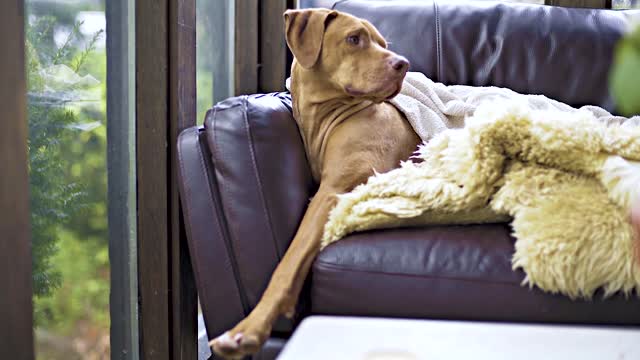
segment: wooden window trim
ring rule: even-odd
[[[545,0],[545,5],[559,6],[566,7],[582,8],[607,9],[612,9],[612,0]]]
[[[181,131],[197,124],[196,67],[196,0],[170,0],[169,23],[170,42],[169,121],[170,185],[169,189],[171,195],[169,204],[171,229],[171,261],[172,341],[173,359],[181,359],[188,360],[197,359],[197,294],[180,202],[177,177],[178,171],[177,140]]]
[[[140,349],[141,357],[145,359],[195,359],[197,355],[197,297],[183,227],[181,223],[176,176],[176,146],[177,136],[181,130],[196,124],[195,87],[195,28],[195,0],[137,0],[135,29],[136,51],[136,137],[138,224],[138,281],[139,285]]]
[[[284,90],[284,82],[288,73],[287,64],[287,47],[284,35],[284,27],[283,14],[285,10],[292,7],[292,1],[282,0],[277,0],[261,6],[260,11],[260,32],[262,39],[260,42],[260,50],[259,87],[262,92],[272,92]]]
[[[136,204],[135,145],[135,43],[133,35],[135,15],[134,4],[127,0],[108,0],[106,4],[107,30],[107,128],[108,217],[109,231],[110,289],[110,340],[112,359],[129,360],[139,360],[138,288]]]
[[[284,36],[284,24],[282,15],[285,10],[297,7],[295,0],[271,0],[267,2],[263,2],[256,0],[235,1],[235,65],[235,95],[250,94],[261,92],[285,91],[284,82],[290,71],[288,65],[292,58],[287,48]]]
[[[259,0],[235,0],[235,40],[234,49],[235,95],[248,94],[253,94],[258,92],[259,52]]]
[[[0,2],[0,45],[6,55],[0,57],[0,139],[0,179],[0,285],[3,295],[0,300],[0,358],[22,359],[29,360],[34,359],[33,336],[32,279],[31,256],[28,165],[27,146],[26,87],[24,21],[24,0],[14,0]]]

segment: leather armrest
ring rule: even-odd
[[[266,287],[272,273],[294,236],[309,201],[315,189],[299,132],[291,113],[290,97],[284,93],[230,98],[218,104],[207,113],[204,128],[189,128],[181,134],[178,141],[178,151],[180,170],[179,181],[188,239],[195,276],[208,333],[213,337],[230,328],[250,312]],[[287,332],[291,330],[292,324],[281,321],[274,326],[274,331]]]

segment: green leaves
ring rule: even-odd
[[[622,113],[628,116],[640,114],[640,27],[638,27],[631,33],[619,41],[615,51],[613,66],[610,75],[610,87],[619,109]]]
[[[69,143],[77,142],[78,131],[70,130],[80,119],[82,113],[74,103],[85,99],[90,90],[101,83],[90,75],[80,76],[78,72],[95,49],[95,43],[102,34],[102,30],[94,35],[83,49],[78,49],[73,42],[80,36],[79,31],[80,23],[75,24],[63,45],[57,49],[53,41],[52,30],[57,19],[49,16],[36,18],[31,24],[26,25],[26,46],[28,89],[28,101],[30,193],[31,221],[32,225],[33,289],[34,296],[41,299],[49,296],[62,285],[62,274],[58,265],[54,260],[58,254],[59,243],[63,226],[69,223],[77,212],[86,207],[86,187],[69,178],[68,173],[70,162],[64,152]],[[36,301],[36,322],[42,322],[45,312],[37,305],[43,303]]]

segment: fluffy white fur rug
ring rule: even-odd
[[[494,103],[488,102],[482,105],[467,119],[465,128],[445,130],[419,148],[415,156],[424,160],[418,163],[406,162],[399,168],[384,174],[377,174],[351,192],[340,196],[325,228],[323,247],[355,231],[378,228],[416,225],[496,222],[510,219],[516,240],[513,268],[523,268],[527,275],[525,283],[553,293],[561,293],[573,298],[590,298],[599,287],[608,295],[617,292],[640,294],[640,267],[634,260],[633,231],[628,221],[630,204],[640,193],[640,128],[604,124],[587,111],[570,112],[534,109],[521,102]]]

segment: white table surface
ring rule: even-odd
[[[277,360],[433,360],[485,360],[515,360],[551,360],[555,359],[604,360],[608,359],[623,360],[640,360],[640,328],[597,327],[517,324],[474,322],[342,317],[313,316],[304,320],[297,329]]]

